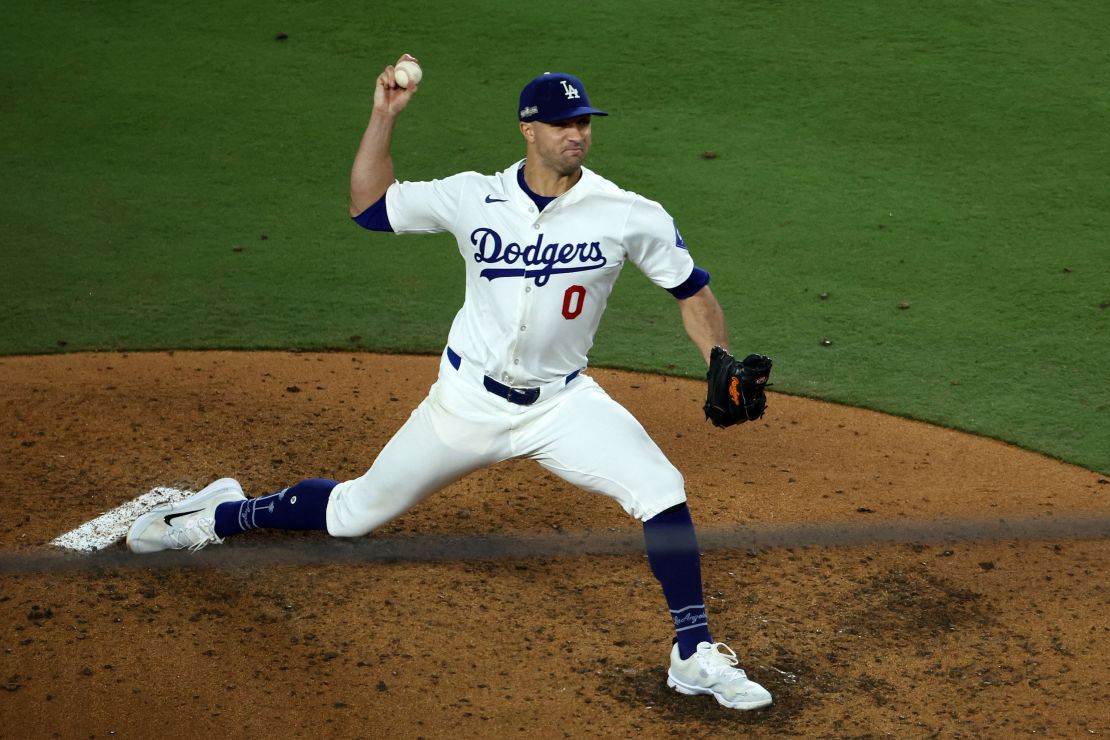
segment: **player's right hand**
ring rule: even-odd
[[[377,77],[374,96],[374,109],[383,113],[394,116],[401,112],[418,89],[418,85],[412,84],[406,89],[397,85],[394,73],[395,65],[390,65]],[[398,59],[398,63],[407,60],[419,63],[416,58],[406,53]]]

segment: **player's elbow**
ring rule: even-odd
[[[713,295],[708,285],[703,285],[687,295],[677,298],[681,302],[695,302],[705,300]]]
[[[353,218],[358,216],[383,199],[389,186],[383,186],[378,182],[352,181],[349,193],[349,215]]]

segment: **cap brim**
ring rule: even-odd
[[[607,116],[609,114],[603,111],[587,106],[567,111],[561,111],[557,116],[549,117],[538,116],[530,120],[547,123],[551,123],[570,119],[585,115]]]

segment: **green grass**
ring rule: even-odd
[[[462,295],[461,261],[449,236],[399,238],[362,232],[346,220],[346,174],[368,112],[372,77],[404,49],[421,57],[427,75],[396,136],[399,175],[420,180],[466,169],[498,170],[522,154],[513,116],[520,85],[547,68],[577,71],[597,104],[615,114],[595,124],[593,169],[668,206],[726,309],[736,349],[773,355],[777,390],[885,410],[996,437],[1110,473],[1110,95],[1109,6],[1098,2],[841,2],[814,4],[706,2],[697,5],[569,2],[558,6],[410,3],[407,18],[391,22],[395,7],[347,3],[9,3],[9,31],[0,50],[0,216],[4,277],[0,305],[0,353],[155,348],[368,348],[392,351],[438,352]],[[594,364],[698,375],[701,361],[682,333],[673,301],[630,268],[617,287],[591,357]]]

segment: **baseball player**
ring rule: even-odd
[[[576,486],[611,497],[630,515],[642,521],[650,568],[661,584],[675,627],[667,684],[684,695],[709,694],[726,707],[747,710],[771,704],[771,693],[746,677],[732,648],[711,638],[702,592],[700,554],[681,476],[633,416],[586,374],[587,354],[620,268],[629,262],[676,299],[685,329],[708,363],[729,344],[723,313],[709,286],[709,274],[696,266],[672,218],[659,204],[619,187],[583,166],[591,145],[593,119],[608,114],[592,106],[581,80],[567,73],[543,73],[522,88],[518,111],[519,128],[527,156],[493,176],[467,172],[428,182],[397,182],[390,152],[395,123],[418,89],[398,85],[393,65],[377,77],[372,113],[351,168],[350,215],[363,228],[400,234],[451,232],[465,263],[465,300],[451,327],[435,384],[363,476],[345,482],[312,478],[273,494],[248,499],[237,481],[225,477],[183,501],[145,513],[132,525],[126,543],[136,554],[185,547],[195,550],[248,530],[263,528],[324,530],[336,537],[361,537],[410,509],[427,496],[475,470],[510,458],[527,457]],[[738,398],[735,378],[728,395]]]

